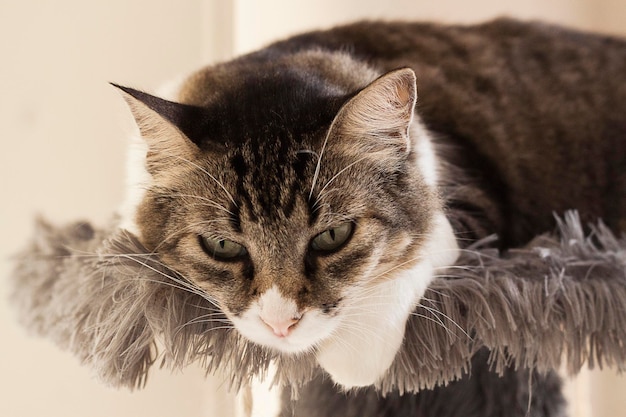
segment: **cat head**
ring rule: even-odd
[[[134,221],[143,244],[215,303],[233,323],[235,328],[251,341],[288,354],[322,349],[353,321],[358,328],[360,319],[372,323],[372,312],[394,306],[394,297],[376,300],[376,288],[382,288],[404,273],[408,287],[397,289],[410,299],[404,320],[432,277],[432,270],[420,268],[425,264],[433,267],[450,262],[457,255],[449,227],[440,228],[442,209],[433,182],[432,156],[422,142],[427,141],[414,118],[416,79],[412,69],[401,69],[390,72],[357,89],[325,80],[318,73],[279,68],[272,72],[256,71],[239,78],[229,75],[228,82],[215,82],[210,93],[198,95],[197,90],[207,89],[207,77],[193,76],[178,96],[187,98],[188,105],[169,101],[121,86],[147,147],[144,164],[150,179],[136,209]],[[419,264],[420,274],[410,274]],[[362,300],[373,299],[368,308]]]

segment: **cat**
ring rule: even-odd
[[[256,52],[199,70],[158,96],[119,86],[140,129],[129,157],[129,190],[120,225],[132,232],[170,268],[205,291],[246,339],[290,356],[312,351],[332,382],[323,379],[304,389],[301,401],[292,404],[286,395],[283,415],[338,415],[306,409],[324,397],[344,415],[367,415],[349,401],[371,404],[371,415],[462,415],[523,415],[552,416],[564,414],[557,376],[512,370],[501,378],[488,373],[485,354],[478,355],[466,380],[430,392],[380,399],[370,387],[347,395],[342,390],[373,385],[389,367],[401,345],[406,321],[432,279],[454,265],[460,251],[482,238],[496,233],[500,249],[515,248],[554,227],[553,214],[576,208],[586,222],[601,219],[616,232],[626,232],[626,40],[581,32],[540,23],[502,19],[471,26],[397,22],[363,22],[292,37]],[[513,399],[526,407],[505,407]]]

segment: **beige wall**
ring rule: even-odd
[[[540,19],[574,26],[585,29],[601,30],[605,32],[626,34],[626,5],[623,0],[526,0],[522,1],[500,0],[440,0],[436,1],[418,0],[338,0],[308,1],[276,0],[264,1],[242,0],[234,3],[236,19],[234,48],[237,53],[245,52],[259,47],[277,38],[312,28],[318,28],[358,19],[370,19],[374,18],[420,20],[434,20],[453,23],[474,22],[500,16],[509,16],[527,19]]]
[[[623,0],[543,0],[509,1],[487,0],[464,1],[354,0],[270,0],[190,0],[175,2],[165,0],[88,2],[81,0],[32,1],[0,0],[0,139],[4,148],[0,154],[0,178],[2,201],[0,205],[0,277],[8,276],[10,265],[7,259],[30,235],[33,215],[38,212],[58,221],[86,218],[103,223],[123,198],[124,131],[131,125],[121,100],[107,82],[112,81],[152,90],[160,83],[203,64],[254,49],[274,39],[297,31],[363,18],[433,19],[451,22],[470,22],[500,15],[544,19],[590,29],[626,34],[626,10]],[[7,285],[0,278],[0,416],[16,417],[29,416],[227,416],[212,393],[223,381],[216,379],[205,381],[201,371],[192,367],[183,374],[156,371],[144,392],[131,393],[102,387],[70,355],[59,351],[47,341],[28,337],[16,324],[6,303]],[[611,374],[588,373],[569,389],[580,404],[574,411],[580,416],[611,417],[626,409],[625,383]]]
[[[43,1],[1,0],[0,5],[0,138],[3,148],[0,152],[0,183],[2,188],[0,210],[0,381],[0,417],[17,417],[208,416],[216,397],[210,394],[216,384],[206,383],[203,372],[192,368],[183,375],[172,375],[168,372],[155,372],[145,390],[134,393],[107,388],[94,380],[88,369],[79,366],[76,360],[47,341],[29,337],[14,322],[12,311],[6,307],[6,279],[9,269],[7,258],[30,236],[33,214],[42,213],[58,222],[82,218],[104,222],[122,200],[126,141],[123,129],[130,126],[125,106],[109,81],[150,89],[180,73],[197,67],[207,58],[203,30],[203,1],[128,1],[124,0],[88,1],[75,0]]]

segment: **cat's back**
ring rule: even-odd
[[[302,35],[274,45],[270,50],[286,52],[315,47],[344,51],[384,71],[400,67],[413,67],[418,77],[418,114],[439,139],[460,151],[452,158],[485,187],[502,214],[500,221],[507,225],[510,243],[518,243],[550,227],[553,214],[577,207],[587,221],[602,218],[613,227],[626,231],[626,41],[618,38],[581,32],[540,23],[527,23],[506,19],[499,19],[481,25],[455,26],[421,23],[365,22]]]

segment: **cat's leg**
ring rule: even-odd
[[[349,306],[349,311],[344,312],[345,318],[331,337],[322,343],[317,354],[318,362],[331,376],[335,382],[347,388],[371,385],[381,378],[391,365],[403,341],[406,323],[410,315],[422,296],[438,268],[446,267],[452,265],[458,256],[458,248],[451,226],[442,212],[436,216],[434,227],[428,242],[423,248],[421,260],[410,269],[402,271],[391,278],[377,283],[367,290],[367,297],[361,297]]]
[[[368,290],[368,296],[351,305],[338,329],[329,340],[323,343],[317,355],[318,362],[331,376],[335,382],[347,388],[366,386],[375,383],[391,365],[404,337],[405,324],[417,300],[427,285],[416,287],[415,281],[432,275],[432,267],[427,263],[421,263],[414,268],[400,274],[393,279],[383,282]]]

